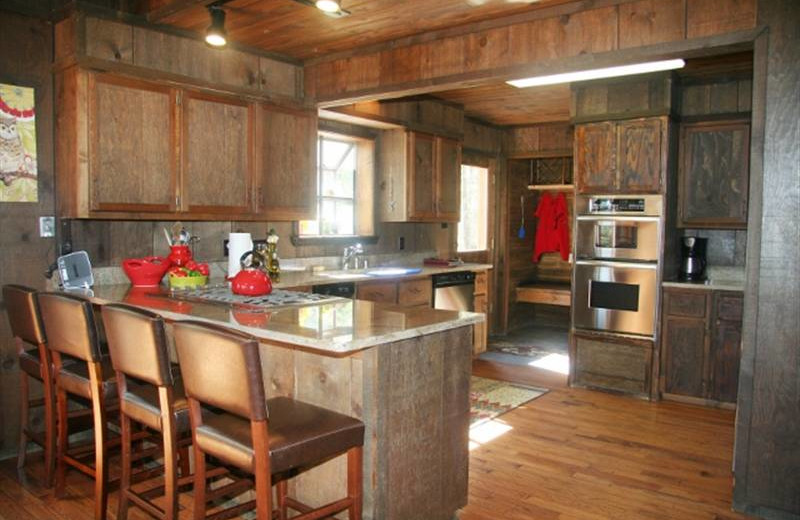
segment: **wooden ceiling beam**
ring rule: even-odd
[[[361,101],[391,98],[494,83],[511,79],[679,57],[684,58],[714,55],[750,49],[756,35],[755,0],[724,0],[687,4],[682,0],[639,0],[631,2],[606,2],[604,6],[547,18],[521,19],[513,25],[484,27],[474,32],[450,35],[436,40],[397,45],[390,42],[370,53],[363,54],[358,50],[333,60],[306,63],[306,95],[317,100],[322,108]],[[729,10],[718,7],[720,3],[738,5],[741,9],[734,18]]]
[[[184,11],[200,6],[207,6],[219,0],[150,0],[145,3],[144,12],[149,22],[154,23],[158,23],[167,18]]]

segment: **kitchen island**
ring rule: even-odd
[[[482,314],[394,306],[337,298],[316,303],[270,309],[182,301],[168,297],[169,292],[162,288],[134,288],[122,285],[98,286],[86,294],[96,304],[123,302],[144,307],[162,315],[168,321],[192,319],[224,326],[250,335],[259,340],[264,381],[268,397],[285,395],[359,418],[366,424],[364,455],[364,518],[379,520],[449,520],[467,502],[469,397],[473,327],[484,319]],[[307,504],[322,504],[345,494],[346,472],[345,457],[336,458],[298,477],[291,492]]]

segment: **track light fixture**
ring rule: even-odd
[[[227,41],[227,35],[225,29],[225,12],[220,5],[213,5],[208,7],[209,14],[211,19],[211,23],[206,32],[205,40],[208,45],[215,47],[222,47],[226,45]]]

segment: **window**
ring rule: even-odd
[[[487,250],[488,224],[488,206],[489,176],[487,168],[467,165],[462,165],[461,172],[461,194],[460,211],[461,219],[458,225],[457,248],[459,253],[464,252],[483,251]]]
[[[367,234],[371,234],[373,230],[372,224],[373,214],[371,189],[368,196],[364,194],[365,187],[371,187],[373,178],[372,168],[374,151],[374,142],[370,140],[325,132],[318,136],[317,193],[317,220],[299,221],[299,235],[314,237],[343,237]]]

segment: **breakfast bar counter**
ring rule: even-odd
[[[484,321],[481,314],[420,308],[407,308],[354,300],[335,298],[321,302],[259,310],[249,306],[202,303],[173,299],[164,288],[134,288],[125,285],[95,286],[87,295],[95,304],[122,302],[144,307],[158,313],[168,321],[194,319],[228,327],[259,339],[263,374],[267,397],[285,395],[358,418],[366,424],[364,452],[364,518],[378,520],[450,520],[467,501],[468,465],[469,394],[474,324]],[[338,457],[296,478],[293,492],[306,504],[322,504],[344,495],[346,482],[345,457]]]

